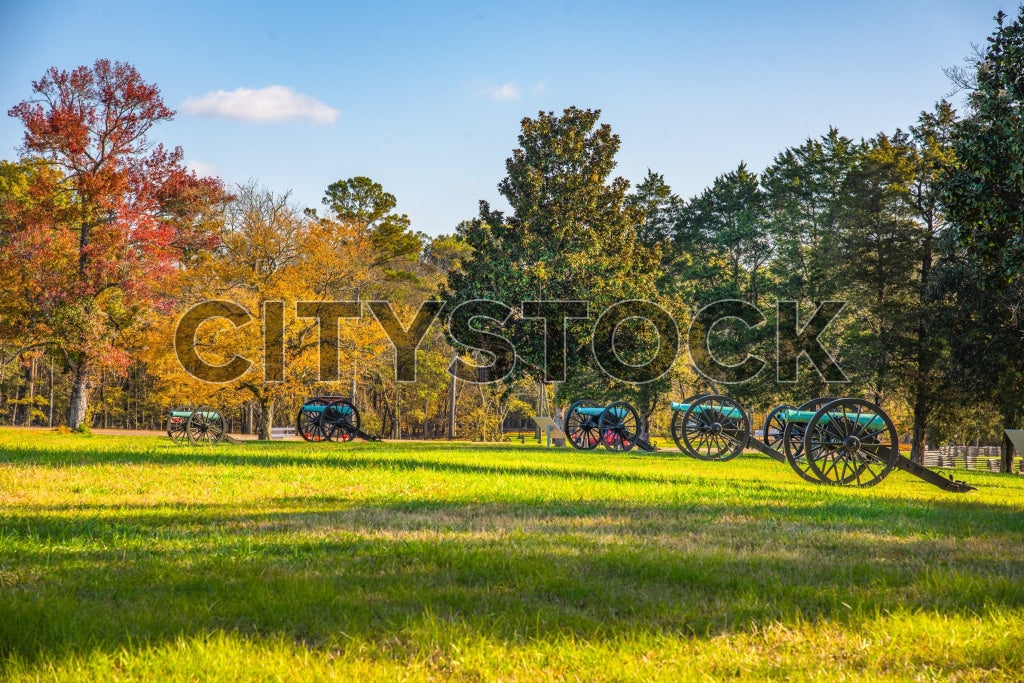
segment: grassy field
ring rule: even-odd
[[[1024,477],[966,472],[979,491],[949,495],[898,472],[872,490],[831,489],[806,484],[784,466],[755,454],[727,463],[703,463],[676,455],[607,455],[515,445],[255,443],[202,449],[174,446],[167,438],[61,435],[40,431],[0,430],[0,679],[205,679],[699,680],[724,678],[1021,680],[1024,670]]]

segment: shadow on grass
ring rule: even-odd
[[[426,621],[437,618],[466,632],[509,642],[574,635],[587,639],[610,639],[651,631],[707,636],[776,621],[869,619],[890,610],[972,615],[1024,607],[1024,569],[1018,516],[1003,508],[959,502],[907,503],[878,510],[870,499],[835,499],[823,505],[783,508],[767,504],[694,504],[632,505],[569,501],[537,503],[455,503],[438,500],[386,505],[354,504],[343,497],[265,499],[259,509],[246,510],[237,505],[19,507],[16,515],[0,517],[0,654],[29,659],[99,648],[107,650],[222,630],[248,635],[280,635],[301,642],[332,647],[352,638],[381,643],[405,640]]]
[[[563,467],[536,466],[511,463],[507,466],[481,465],[429,459],[399,451],[384,453],[378,456],[354,456],[350,446],[295,444],[290,450],[301,451],[296,454],[262,452],[258,447],[241,455],[236,451],[218,453],[215,447],[185,449],[173,447],[132,451],[80,450],[70,453],[64,451],[54,454],[23,447],[5,447],[0,454],[0,461],[14,464],[60,468],[109,464],[150,464],[166,466],[203,466],[249,468],[258,467],[317,467],[341,469],[379,469],[403,471],[426,471],[478,475],[508,475],[626,483],[674,483],[676,478],[626,473],[615,473],[568,465]],[[496,449],[492,451],[509,456],[509,449]],[[472,448],[473,453],[491,452],[490,449]]]
[[[471,444],[421,443],[387,444],[365,444],[361,446],[328,444],[249,442],[242,452],[214,447],[181,447],[162,440],[148,447],[131,450],[111,450],[100,448],[80,448],[74,451],[38,450],[23,446],[4,446],[0,453],[0,463],[60,468],[109,464],[149,464],[165,466],[200,466],[242,468],[315,467],[337,469],[379,469],[397,471],[429,471],[453,474],[539,477],[627,484],[684,484],[703,478],[699,476],[659,476],[628,472],[610,472],[596,469],[591,465],[537,466],[514,461],[504,466],[475,464],[425,458],[422,453],[432,451],[446,455],[464,450],[475,455],[495,454],[519,456],[550,452],[546,449],[511,449],[501,445],[479,446]],[[658,455],[617,453],[614,457],[625,463],[688,462],[676,452]],[[758,454],[751,458],[763,461],[766,467],[787,467]],[[587,452],[563,451],[562,456],[586,458]],[[794,479],[792,484],[800,486],[800,482]]]

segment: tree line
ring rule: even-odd
[[[232,188],[183,168],[181,152],[148,143],[147,132],[173,115],[131,65],[103,61],[68,72],[52,69],[33,85],[34,96],[9,111],[26,126],[20,159],[0,163],[0,288],[0,412],[11,423],[157,426],[169,406],[197,402],[231,407],[245,424],[266,436],[273,424],[289,423],[303,397],[319,392],[354,396],[370,427],[387,435],[444,436],[453,415],[459,435],[493,440],[507,415],[554,410],[577,398],[632,401],[654,434],[666,430],[668,400],[703,391],[728,392],[755,410],[832,394],[864,396],[885,406],[919,454],[928,442],[997,439],[1001,427],[1020,427],[1024,402],[1021,306],[1024,247],[1024,11],[1013,20],[1000,13],[986,45],[967,67],[950,72],[966,95],[962,111],[941,100],[909,126],[855,141],[833,128],[779,152],[760,173],[741,162],[690,199],[678,196],[654,170],[635,186],[614,174],[620,140],[597,110],[573,108],[526,118],[498,189],[512,210],[497,211],[486,201],[450,235],[431,237],[415,231],[384,187],[365,176],[340,180],[325,189],[321,207],[297,207],[287,194],[253,184]],[[268,382],[259,366],[228,386],[199,383],[183,372],[173,353],[173,323],[187,305],[205,299],[231,299],[263,321],[267,301],[389,300],[396,319],[407,325],[424,299],[441,299],[449,311],[465,301],[587,301],[591,318],[568,320],[565,377],[545,377],[544,320],[517,308],[478,329],[515,341],[515,369],[501,381],[483,385],[454,381],[447,368],[459,359],[487,371],[495,362],[434,326],[420,346],[416,384],[395,382],[391,344],[370,315],[343,323],[324,367],[317,323],[286,306],[281,313],[287,376]],[[711,354],[727,363],[775,356],[776,326],[799,329],[821,306],[846,302],[821,338],[850,382],[828,385],[805,356],[801,370],[772,368],[738,385],[701,373],[684,353],[668,373],[642,384],[619,381],[600,371],[592,316],[622,300],[651,301],[670,313],[684,333],[698,310],[712,301],[739,300],[760,308],[768,320],[756,328],[727,323],[705,330]],[[212,323],[197,331],[199,350],[211,363],[261,355],[263,325],[235,329]],[[612,362],[643,364],[660,344],[650,325],[635,319],[617,327]],[[776,301],[797,301],[795,316]]]

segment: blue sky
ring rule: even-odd
[[[605,3],[548,2],[316,3],[165,3],[147,8],[136,2],[0,2],[0,104],[4,111],[30,95],[30,84],[50,66],[70,69],[102,57],[131,62],[147,81],[155,82],[178,117],[154,130],[153,138],[184,148],[188,162],[231,183],[255,179],[277,192],[290,190],[297,204],[316,207],[327,185],[338,179],[367,174],[395,195],[417,229],[432,234],[452,232],[459,221],[475,215],[479,198],[504,207],[496,188],[524,117],[569,106],[596,108],[622,139],[617,173],[637,183],[651,167],[684,197],[691,197],[741,161],[761,171],[780,150],[824,133],[830,125],[855,139],[907,126],[951,88],[941,68],[957,64],[992,32],[997,10],[1016,14],[1016,3],[993,0],[857,2]],[[14,158],[23,133],[17,120],[0,116],[0,158]]]

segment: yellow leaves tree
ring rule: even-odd
[[[452,352],[439,325],[428,332],[418,348],[416,382],[398,382],[394,347],[367,301],[386,301],[404,331],[416,317],[422,302],[435,296],[446,273],[460,266],[469,249],[458,238],[438,238],[429,242],[409,230],[408,219],[393,212],[394,200],[370,180],[357,178],[333,184],[324,199],[329,216],[296,208],[288,198],[252,184],[238,188],[223,217],[224,226],[218,248],[181,263],[178,306],[174,314],[153,320],[146,339],[148,368],[159,379],[160,398],[166,406],[208,404],[225,410],[246,405],[258,407],[260,438],[268,438],[275,421],[290,423],[303,399],[315,395],[350,396],[362,412],[364,431],[392,436],[412,435],[437,436],[448,412],[449,366]],[[498,438],[503,418],[511,411],[532,410],[508,387],[483,387],[459,386],[455,408],[463,434],[485,439]],[[207,368],[242,363],[241,371],[219,382],[187,372],[175,348],[175,332],[183,315],[202,302],[214,302],[185,340]]]
[[[311,211],[302,212],[284,196],[251,184],[238,188],[235,199],[227,208],[220,248],[207,257],[194,259],[182,273],[182,297],[177,316],[156,320],[150,336],[150,365],[162,380],[162,394],[167,404],[206,403],[225,408],[252,402],[260,407],[259,436],[268,439],[276,415],[293,415],[304,397],[311,395],[348,395],[355,392],[355,372],[395,382],[389,340],[359,301],[395,292],[389,281],[408,282],[410,277],[395,277],[407,254],[396,253],[396,244],[412,244],[406,234],[389,223],[387,244],[380,240],[381,222],[338,213],[322,218]],[[223,315],[200,323],[191,342],[207,366],[225,365],[238,356],[251,363],[244,373],[217,384],[186,373],[174,348],[174,332],[182,313],[203,301],[223,301]]]
[[[269,438],[276,404],[302,391],[301,379],[312,362],[308,356],[316,350],[308,340],[310,324],[288,315],[289,307],[283,305],[284,363],[291,371],[282,376],[264,365],[265,356],[272,356],[264,343],[267,309],[273,310],[277,301],[293,301],[306,291],[301,275],[303,252],[308,245],[308,226],[300,211],[289,202],[288,195],[276,195],[253,184],[238,187],[235,199],[226,207],[219,249],[191,261],[180,276],[181,297],[177,314],[157,320],[150,333],[150,367],[161,380],[161,396],[168,405],[208,404],[227,409],[254,400],[260,412],[259,437]],[[211,366],[221,366],[237,356],[252,364],[243,375],[226,382],[208,382],[185,371],[175,351],[174,335],[181,313],[204,301],[225,301],[245,312],[243,325],[218,317],[204,322],[196,329],[192,344],[203,361]]]

